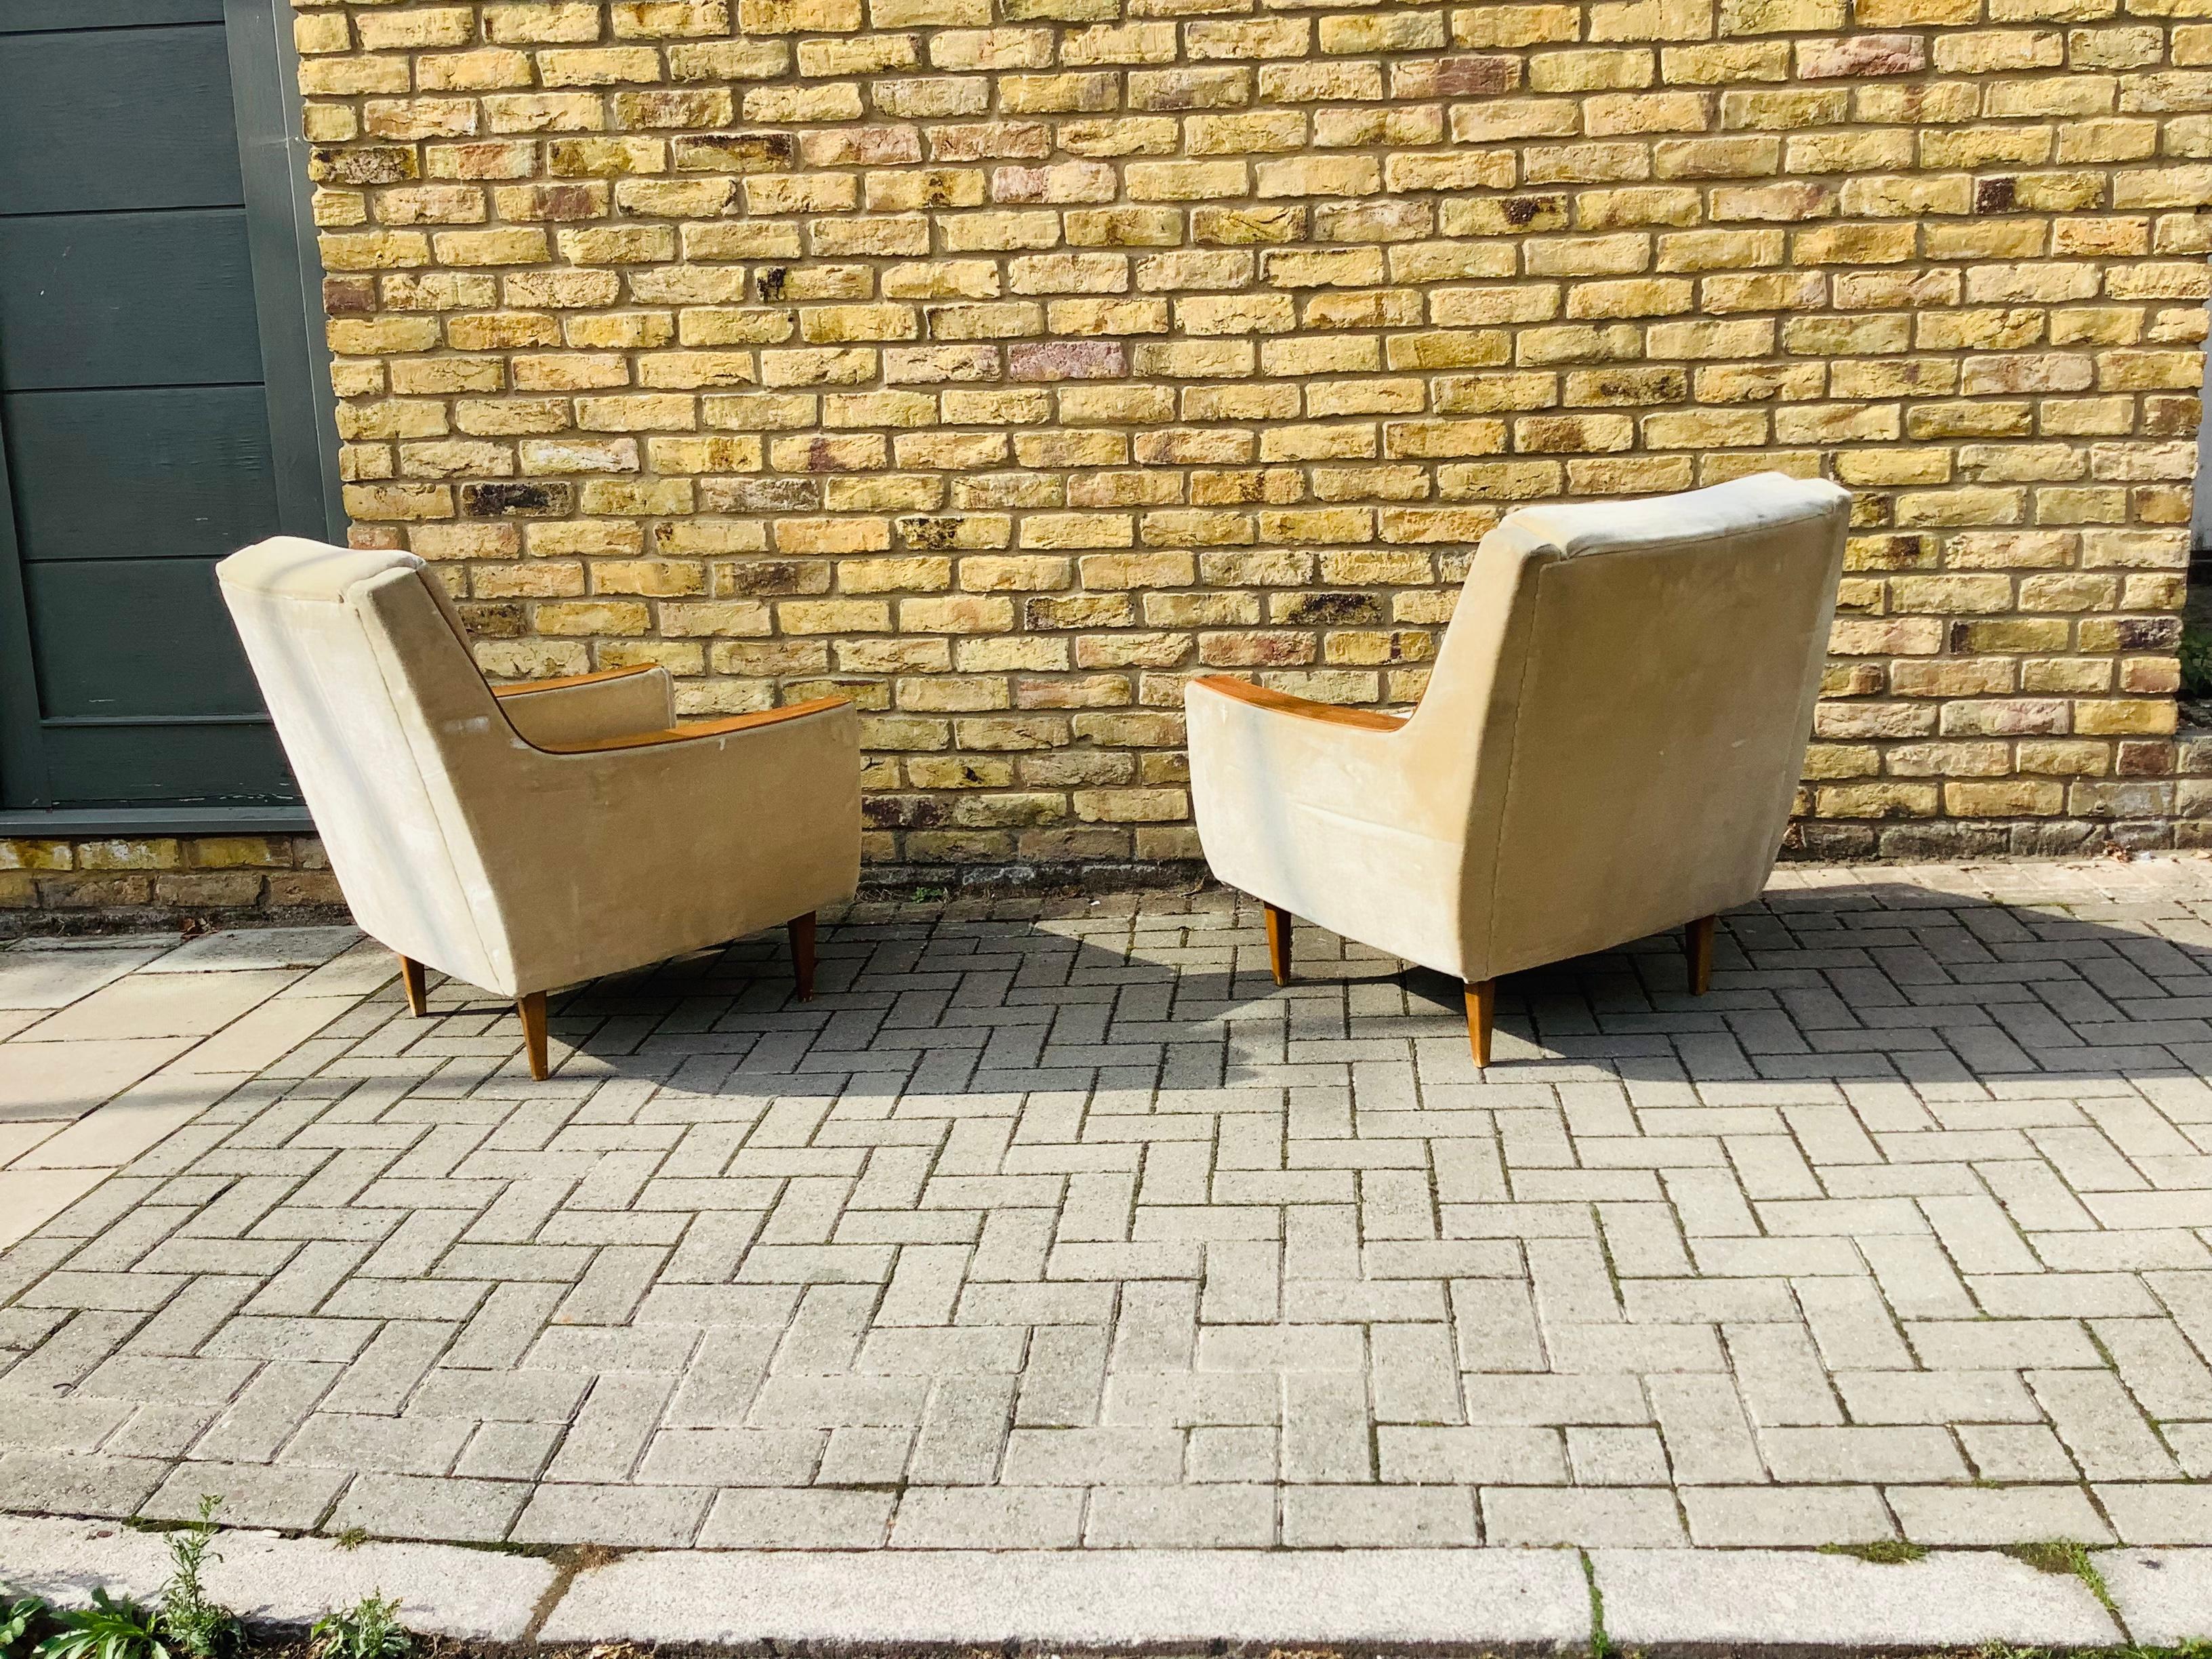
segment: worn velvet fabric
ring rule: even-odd
[[[1516,510],[1480,544],[1419,707],[1397,730],[1362,729],[1258,707],[1194,682],[1187,692],[1193,798],[1204,854],[1221,881],[1341,935],[1472,982],[1597,951],[1750,901],[1761,891],[1784,832],[1811,726],[1839,577],[1850,497],[1836,485],[1766,473],[1671,497]]]
[[[672,684],[663,669],[497,697],[482,678],[443,587],[408,553],[345,550],[283,537],[245,550],[217,565],[222,588],[337,879],[362,927],[396,951],[504,996],[520,996],[729,940],[850,896],[857,884],[860,835],[858,716],[848,703],[747,730],[617,747],[587,747],[672,727]]]

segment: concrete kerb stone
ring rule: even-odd
[[[2115,1621],[2085,1583],[1986,1551],[1947,1551],[1895,1566],[1803,1551],[1674,1549],[1590,1551],[1540,1548],[1309,1551],[637,1551],[573,1571],[538,1557],[442,1544],[364,1542],[226,1529],[209,1589],[255,1624],[296,1628],[374,1592],[398,1599],[410,1629],[477,1642],[648,1643],[704,1648],[939,1649],[982,1645],[1110,1652],[1212,1645],[1235,1651],[1291,1644],[1534,1654],[1586,1650],[1594,1644],[1593,1582],[1611,1644],[1657,1655],[1922,1650],[1999,1642],[2061,1650],[2142,1642],[2168,1646],[2212,1634],[2212,1548],[2104,1551],[2094,1556],[2125,1624]],[[105,1522],[0,1516],[0,1585],[82,1606],[95,1586],[145,1599],[156,1595],[169,1568],[163,1536]]]
[[[1607,1637],[1620,1646],[1666,1652],[1807,1649],[1933,1649],[1997,1642],[2045,1648],[2095,1647],[2119,1644],[2127,1636],[2085,1583],[2071,1576],[2050,1574],[1997,1553],[1962,1551],[1935,1553],[1917,1561],[1889,1565],[1808,1551],[1596,1550],[1590,1553]]]
[[[721,1645],[763,1642],[832,1648],[860,1644],[998,1644],[1002,1643],[1114,1650],[1195,1643],[1476,1645],[1492,1650],[1553,1651],[1587,1645],[1591,1630],[1587,1582],[1572,1551],[1470,1550],[971,1552],[856,1553],[643,1552],[579,1572],[539,1632],[545,1642],[618,1640]]]
[[[374,1593],[400,1599],[403,1623],[420,1633],[488,1641],[520,1640],[560,1573],[552,1561],[441,1544],[368,1542],[349,1548],[333,1540],[225,1529],[215,1545],[221,1557],[205,1573],[210,1595],[254,1624],[297,1627]],[[164,1536],[100,1522],[0,1517],[0,1584],[66,1605],[84,1605],[95,1587],[144,1599],[157,1594],[170,1569]]]
[[[2141,1549],[2100,1552],[2094,1557],[2133,1639],[2147,1644],[2170,1645],[2212,1637],[2212,1548]]]

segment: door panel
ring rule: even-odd
[[[224,15],[223,0],[0,0],[0,34],[46,31],[109,30],[185,22],[222,22]]]
[[[229,112],[229,67],[222,29],[203,26],[27,34],[13,40],[0,58],[0,214],[83,212],[236,204],[244,198],[234,132],[204,118],[210,111]]]
[[[233,209],[0,218],[0,389],[9,392],[84,387],[259,383],[261,376],[258,328],[244,212]]]
[[[27,565],[64,560],[220,557],[255,538],[278,518],[264,388],[249,386],[127,390],[52,391],[0,398],[0,422],[9,444],[21,556]]]
[[[0,807],[247,805],[298,799],[211,574],[214,561],[242,544],[284,530],[325,535],[318,490],[304,500],[277,461],[262,339],[273,318],[299,327],[298,295],[258,295],[255,274],[281,268],[253,244],[231,76],[256,56],[228,32],[223,0],[0,0]],[[289,234],[291,202],[282,198],[255,210]],[[282,95],[258,87],[249,101],[265,112]],[[283,170],[255,163],[264,194]],[[273,31],[289,12],[255,14]],[[253,13],[252,0],[229,0],[240,17]]]
[[[57,726],[47,737],[55,792],[64,801],[109,804],[184,801],[239,805],[296,800],[298,793],[263,720],[243,722],[180,724],[168,726]]]
[[[258,694],[219,595],[210,559],[151,559],[30,565],[24,571],[42,711],[50,719],[78,718],[255,716],[261,711]]]

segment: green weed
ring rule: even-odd
[[[15,1653],[19,1647],[27,1648],[27,1637],[47,1608],[42,1599],[33,1596],[23,1596],[10,1601],[0,1601],[0,1659]]]
[[[1919,1561],[1929,1553],[1924,1546],[1902,1540],[1890,1539],[1850,1544],[1834,1543],[1819,1546],[1819,1553],[1847,1556],[1878,1565],[1901,1565]]]
[[[2045,1573],[2078,1577],[2106,1610],[2117,1619],[2119,1612],[2106,1583],[2087,1547],[2073,1540],[2055,1540],[2006,1547],[2004,1553]]]
[[[202,1577],[204,1565],[222,1558],[213,1547],[217,1531],[214,1517],[222,1500],[216,1495],[202,1495],[195,1521],[168,1534],[172,1573],[163,1589],[158,1615],[161,1629],[185,1659],[221,1659],[240,1645],[243,1632],[236,1615],[208,1596]]]
[[[1597,1578],[1595,1565],[1587,1551],[1579,1551],[1578,1554],[1588,1586],[1591,1626],[1590,1651],[1592,1659],[1608,1659],[1617,1650],[1606,1627],[1603,1597]]]
[[[2185,625],[2179,649],[2181,693],[2195,698],[2212,696],[2212,627],[2191,623]]]
[[[157,1616],[128,1598],[112,1598],[103,1587],[92,1591],[93,1606],[58,1611],[52,1615],[57,1629],[33,1650],[34,1659],[176,1659],[164,1638]]]
[[[317,1620],[311,1629],[311,1651],[316,1659],[404,1659],[413,1647],[412,1637],[397,1622],[400,1601],[373,1594],[343,1612],[333,1612]]]

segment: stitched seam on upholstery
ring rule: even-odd
[[[453,839],[435,792],[431,787],[417,749],[416,738],[404,720],[399,723],[407,744],[409,757],[416,769],[416,781],[429,807],[430,814],[448,868],[452,872],[481,955],[487,963],[496,965],[475,904],[471,898],[468,884],[462,877],[453,849]],[[386,664],[384,647],[368,629],[354,595],[359,588],[367,586],[367,580],[347,587],[342,601],[354,612],[357,626],[361,626],[372,659],[385,685],[386,695],[395,708],[401,707],[393,689],[391,672]],[[418,580],[426,582],[430,579],[422,574],[420,567],[414,572]],[[465,653],[468,650],[464,641],[462,647]]]
[[[1292,797],[1292,804],[1300,809],[1331,821],[1356,825],[1389,836],[1425,845],[1447,845],[1440,838],[1426,835],[1375,818],[1363,817],[1340,809]]]
[[[1740,525],[1733,528],[1712,532],[1686,532],[1681,535],[1600,550],[1603,552],[1657,551],[1691,543],[1701,544],[1723,544],[1747,536],[1762,534],[1796,521],[1798,515],[1787,514],[1758,524]],[[1575,552],[1553,540],[1549,542],[1564,559],[1576,559],[1592,556],[1590,552]],[[1817,518],[1829,517],[1842,503],[1832,498],[1816,513],[1802,516]],[[1540,517],[1540,510],[1531,517]]]
[[[517,740],[537,755],[554,760],[599,757],[635,750],[680,749],[710,740],[744,738],[754,732],[810,723],[836,713],[839,708],[852,706],[849,698],[824,700],[827,706],[786,714],[783,718],[726,730],[713,730],[686,733],[651,744],[615,743],[599,748],[544,749],[517,731]],[[647,735],[659,736],[661,732],[682,732],[682,727],[649,728]],[[805,705],[786,705],[787,708],[802,708]],[[781,713],[779,709],[762,713]]]
[[[1442,837],[1422,834],[1379,817],[1365,817],[1339,806],[1326,805],[1296,793],[1273,782],[1266,774],[1256,772],[1231,762],[1224,763],[1222,769],[1249,779],[1255,779],[1272,793],[1279,793],[1289,805],[1340,823],[1359,826],[1431,845],[1446,845]]]
[[[1541,585],[1552,565],[1560,561],[1544,558],[1536,573],[1537,592],[1531,597],[1527,623],[1529,636],[1516,686],[1512,731],[1509,744],[1505,781],[1486,858],[1488,875],[1484,903],[1483,964],[1487,969],[1494,955],[1496,896],[1499,880],[1498,860],[1507,818],[1511,809],[1514,787],[1516,781],[1520,732],[1528,706],[1528,690],[1535,659],[1534,635],[1537,618],[1542,599]]]

